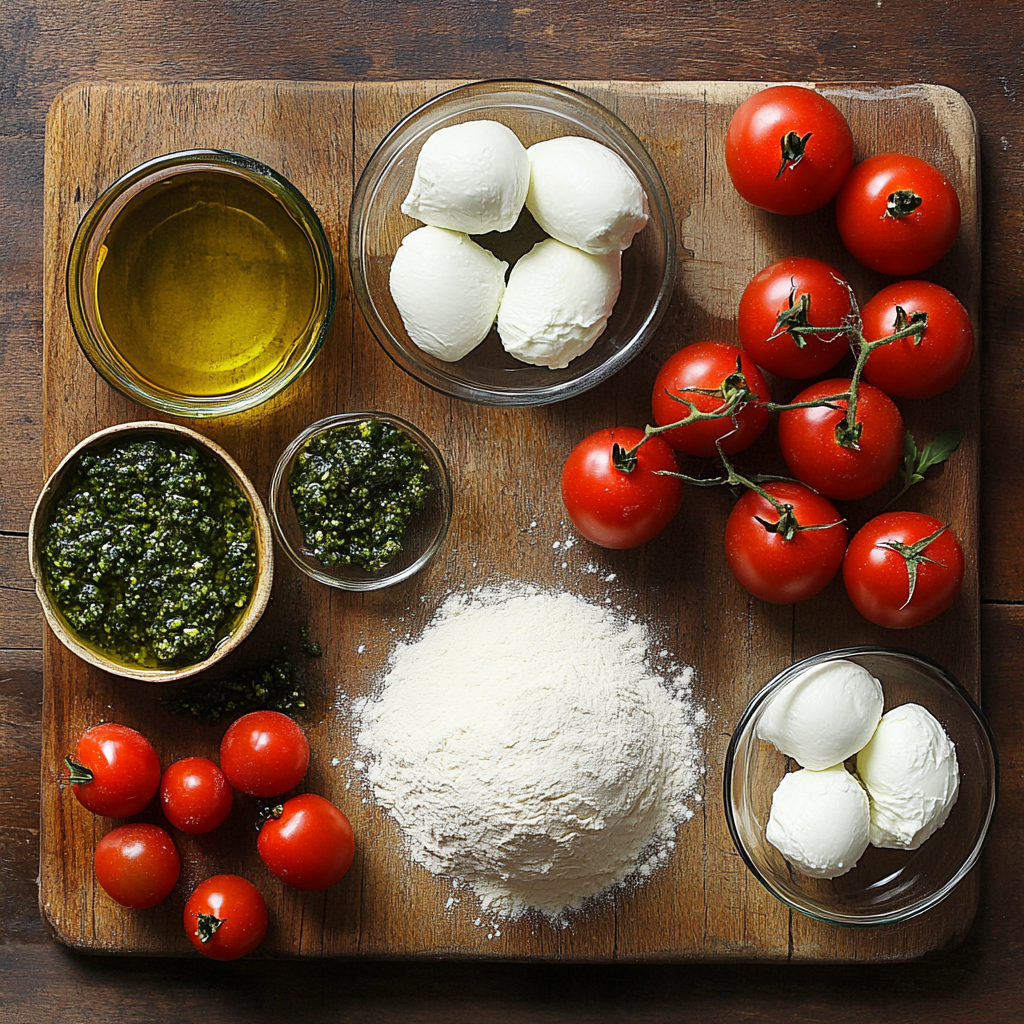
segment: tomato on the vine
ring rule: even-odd
[[[258,852],[267,867],[286,884],[302,890],[315,891],[326,889],[340,881],[348,871],[353,861],[355,847],[352,829],[347,816],[331,802],[317,795],[306,793],[294,797],[271,810],[259,833]]]
[[[884,153],[870,157],[853,169],[839,193],[836,203],[837,225],[844,244],[855,258],[869,268],[895,276],[908,276],[916,274],[938,262],[953,245],[960,227],[961,207],[955,188],[937,168],[921,159],[897,153]]]
[[[154,797],[159,786],[161,774],[159,759],[150,741],[134,729],[115,723],[103,723],[90,728],[80,737],[73,754],[64,760],[75,795],[81,804],[93,813],[116,818],[128,817],[142,811]]]
[[[236,875],[225,874],[211,877],[200,883],[188,899],[183,914],[185,931],[193,946],[205,956],[218,960],[231,960],[244,956],[256,948],[263,939],[267,930],[268,918],[266,902],[254,885],[246,879]]]
[[[160,787],[161,804],[165,816],[171,825],[188,834],[201,834],[211,831],[227,819],[233,804],[233,791],[219,767],[207,758],[191,757],[174,762],[164,773]]]
[[[934,283],[916,280],[893,283],[875,295],[862,309],[863,333],[868,342],[879,340],[914,322],[915,317],[927,315],[920,334],[897,339],[873,350],[865,363],[864,376],[887,394],[910,398],[929,398],[951,388],[962,376],[970,362],[974,349],[974,336],[969,313],[950,291]]]
[[[736,580],[755,597],[770,603],[789,604],[804,600],[818,593],[832,580],[842,563],[846,548],[847,532],[843,518],[828,500],[802,484],[785,481],[764,483],[762,489],[783,506],[783,512],[755,490],[747,490],[733,508],[725,528],[725,549],[727,561]]]
[[[151,824],[135,823],[116,828],[101,839],[94,852],[94,868],[97,880],[105,891],[119,904],[135,909],[145,909],[156,905],[168,896],[176,884],[180,871],[180,860],[178,852],[169,834],[163,829]]]
[[[785,410],[780,415],[778,429],[780,447],[785,460],[794,476],[830,499],[853,500],[865,497],[881,488],[896,472],[900,464],[904,441],[904,428],[901,414],[889,397],[878,389],[861,381],[856,412],[860,430],[855,446],[842,446],[836,431],[844,421],[848,403],[844,398],[831,403],[835,408],[820,406]],[[812,385],[796,396],[791,404],[819,401],[848,392],[851,381],[844,379],[829,379]]]
[[[673,449],[658,436],[648,438],[635,453],[635,463],[628,471],[616,465],[616,454],[630,453],[644,438],[644,431],[631,427],[616,427],[599,431],[582,440],[570,453],[562,469],[561,492],[566,510],[577,530],[587,539],[601,546],[616,549],[632,548],[647,542],[664,529],[677,512],[682,500],[682,481],[677,477],[663,474],[679,472]]]
[[[822,206],[835,196],[853,165],[853,137],[847,121],[835,105],[814,90],[797,86],[775,86],[760,91],[742,103],[731,119],[726,138],[726,164],[734,185],[741,196],[752,204],[775,213],[793,215],[809,212]]]
[[[828,264],[808,257],[787,257],[766,267],[749,282],[740,299],[738,314],[738,330],[743,349],[759,367],[779,376],[798,379],[819,375],[833,368],[850,349],[846,337],[843,333],[808,334],[796,333],[790,329],[805,327],[839,327],[853,311],[852,293],[846,280]]]
[[[851,600],[860,613],[873,622],[886,628],[909,628],[929,621],[950,607],[960,593],[964,571],[964,559],[962,547],[950,528],[932,516],[914,512],[896,512],[881,515],[869,521],[851,540],[843,565],[844,582]]]
[[[665,426],[689,418],[690,410],[680,399],[691,402],[699,413],[712,413],[727,407],[731,396],[739,389],[745,389],[753,397],[736,406],[732,414],[679,426],[660,435],[673,449],[697,456],[712,457],[717,454],[716,440],[726,454],[731,454],[746,449],[763,433],[770,420],[770,413],[759,401],[770,401],[770,393],[763,375],[749,356],[736,346],[714,341],[705,341],[689,345],[670,356],[658,373],[652,393],[652,414],[657,426]]]
[[[308,741],[301,727],[291,718],[279,712],[266,710],[248,713],[230,725],[222,740],[220,750],[220,761],[222,772],[233,787],[250,795],[265,797],[278,795],[295,787],[306,774],[310,753]]]

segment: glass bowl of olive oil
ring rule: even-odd
[[[314,423],[295,437],[280,457],[273,475],[268,506],[274,533],[288,559],[305,574],[326,585],[350,591],[373,591],[405,581],[425,567],[442,548],[451,522],[453,504],[451,480],[444,458],[432,440],[414,425],[396,415],[380,412],[349,412],[331,416]]]
[[[186,426],[142,420],[107,428],[85,438],[59,462],[37,499],[29,527],[29,562],[37,595],[49,626],[64,646],[90,664],[118,676],[145,682],[172,683],[207,669],[235,649],[255,627],[267,605],[273,580],[272,526],[253,483],[223,448]]]
[[[336,302],[334,258],[321,222],[303,194],[275,171],[251,158],[226,151],[194,150],[160,156],[130,171],[108,188],[88,211],[74,238],[68,263],[67,292],[70,317],[80,345],[95,369],[115,388],[142,405],[179,417],[212,417],[238,413],[265,402],[297,379],[312,363],[323,343]]]

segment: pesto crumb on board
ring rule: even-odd
[[[161,697],[161,702],[166,710],[213,723],[226,714],[235,714],[258,710],[274,710],[289,714],[305,708],[306,704],[302,679],[285,647],[278,657],[261,666],[241,671],[225,679],[211,682],[202,678],[190,683],[173,695]]]
[[[186,441],[143,439],[115,443],[81,453],[72,465],[66,483],[51,506],[40,540],[39,551],[48,592],[73,632],[108,655],[147,667],[179,667],[203,662],[240,619],[253,594],[258,565],[252,509],[246,497],[218,460]]]
[[[404,431],[381,419],[368,419],[357,423],[333,428],[310,439],[299,454],[289,474],[289,492],[309,551],[323,566],[356,565],[371,573],[382,569],[401,552],[403,538],[414,515],[423,507],[430,485],[430,466],[420,448]]]

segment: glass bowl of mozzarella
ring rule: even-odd
[[[760,883],[784,904],[814,919],[849,927],[872,927],[902,922],[930,910],[951,894],[977,863],[994,813],[998,776],[996,748],[984,716],[965,688],[943,668],[918,653],[897,648],[864,646],[826,652],[792,664],[754,695],[732,735],[723,772],[726,822],[739,853]]]
[[[370,329],[392,360],[422,383],[451,396],[476,403],[503,406],[540,406],[572,397],[609,378],[641,351],[665,313],[675,280],[677,253],[672,207],[658,168],[641,141],[615,114],[578,91],[547,83],[531,81],[487,81],[461,86],[428,100],[397,123],[383,138],[362,173],[353,196],[348,239],[350,272],[356,299]]]

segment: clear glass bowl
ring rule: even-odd
[[[82,350],[98,373],[112,386],[136,402],[169,415],[194,418],[223,416],[251,409],[281,392],[309,368],[322,346],[336,303],[334,258],[321,222],[304,196],[282,176],[253,158],[226,151],[201,149],[165,154],[134,168],[111,185],[88,210],[73,239],[67,270],[67,301],[73,328]],[[101,270],[111,266],[107,242],[122,224],[132,239],[117,252],[143,243],[132,226],[176,190],[192,197],[166,215],[154,213],[153,239],[168,223],[187,216],[191,233],[203,235],[202,219],[233,214],[233,223],[261,226],[256,236],[272,251],[281,251],[277,277],[262,263],[247,268],[243,251],[224,256],[238,264],[231,276],[234,290],[247,284],[264,298],[272,285],[283,294],[274,310],[284,332],[279,359],[252,354],[263,366],[262,374],[233,369],[232,358],[240,363],[243,357],[233,350],[218,377],[207,389],[175,382],[173,369],[155,375],[151,368],[134,364],[131,352],[121,352],[110,315],[104,324]],[[141,259],[130,271],[145,286],[127,287],[112,273],[106,299],[116,308],[134,309],[154,307],[147,315],[161,322],[171,317],[166,283],[185,271],[168,254],[158,268]],[[211,307],[210,316],[217,317],[217,297],[212,291],[197,297],[194,308]],[[301,271],[286,275],[283,252],[301,261]],[[154,253],[166,252],[158,241],[147,242]],[[247,320],[239,330],[246,336],[253,327]],[[226,384],[232,374],[247,382]],[[139,330],[124,328],[127,335],[137,335]],[[228,320],[234,313],[228,309],[221,319]],[[262,210],[244,208],[244,202]]]
[[[311,425],[292,440],[277,463],[271,483],[269,507],[273,530],[285,554],[304,573],[323,584],[350,591],[369,591],[392,586],[410,578],[426,566],[443,545],[451,522],[453,503],[451,480],[445,461],[436,446],[419,428],[395,415],[379,412],[351,412],[330,416]],[[301,451],[309,440],[336,427],[356,424],[367,420],[380,420],[398,427],[416,442],[430,466],[430,487],[424,507],[414,516],[403,539],[401,552],[384,568],[371,573],[356,565],[327,566],[318,561],[308,549],[289,493],[289,474]]]
[[[207,438],[184,426],[156,421],[139,421],[106,428],[84,439],[65,456],[46,482],[36,502],[29,526],[29,562],[37,596],[49,626],[64,646],[90,664],[115,675],[144,682],[173,683],[206,670],[224,658],[247,637],[261,617],[269,600],[274,571],[271,523],[261,500],[252,483],[226,451]],[[47,586],[40,545],[52,503],[61,493],[66,476],[80,453],[118,441],[125,442],[156,437],[170,441],[187,442],[208,453],[219,461],[248,500],[252,511],[257,557],[257,570],[252,597],[241,618],[205,660],[195,664],[173,668],[143,667],[134,663],[126,663],[93,646],[72,629],[52,599]]]
[[[767,890],[790,907],[814,919],[844,926],[877,926],[901,922],[925,912],[947,897],[978,861],[995,808],[998,780],[997,756],[991,732],[979,708],[964,688],[941,667],[915,652],[889,647],[855,647],[824,653],[796,662],[773,679],[754,696],[738,723],[728,749],[724,772],[724,795],[727,823],[737,848],[750,869]],[[830,880],[810,878],[795,870],[764,837],[774,790],[787,771],[787,758],[771,744],[757,738],[758,723],[775,694],[809,666],[841,657],[860,664],[882,682],[885,711],[907,702],[919,703],[938,719],[955,745],[960,772],[960,792],[945,824],[915,851],[869,848],[849,873]]]
[[[417,380],[447,395],[482,404],[508,406],[544,405],[578,395],[611,376],[638,354],[658,326],[673,290],[677,259],[675,229],[670,200],[656,166],[638,138],[609,110],[578,92],[550,84],[531,81],[487,81],[459,87],[431,99],[399,122],[383,139],[365,167],[353,196],[349,227],[349,267],[355,294],[367,323],[388,355]],[[409,191],[418,154],[427,137],[440,128],[475,119],[491,119],[508,125],[526,146],[565,134],[590,138],[608,146],[626,161],[647,191],[651,219],[622,256],[622,290],[605,331],[590,350],[559,371],[520,362],[505,352],[495,329],[474,351],[456,363],[445,363],[425,353],[410,340],[390,294],[389,275],[392,259],[405,235],[423,225],[401,212],[401,204]],[[526,211],[512,231],[474,237],[510,266],[545,235]]]

